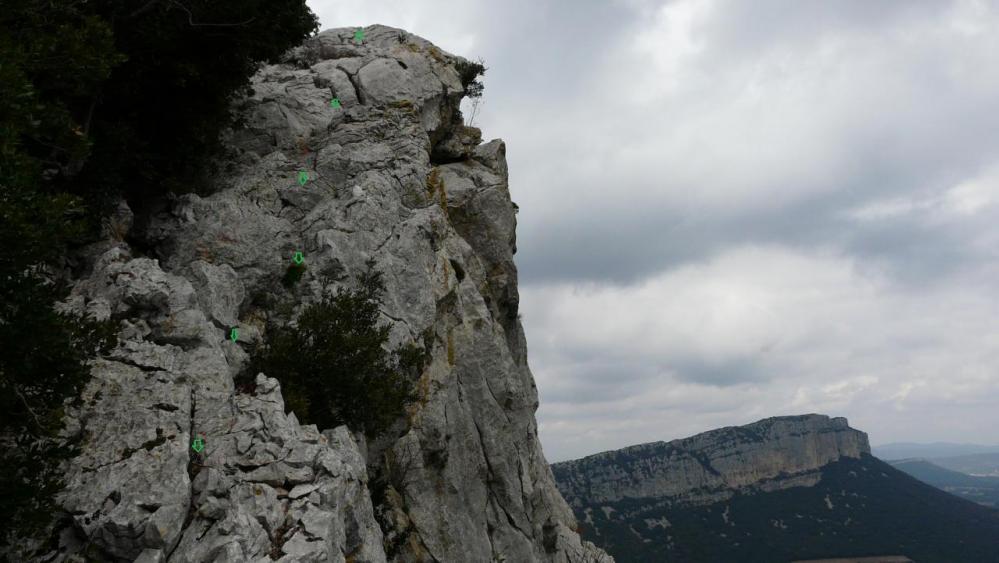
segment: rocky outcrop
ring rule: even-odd
[[[857,458],[870,452],[867,434],[849,427],[846,419],[812,414],[808,415],[768,418],[749,425],[713,430],[684,439],[644,444],[589,456],[582,459],[554,464],[553,469],[559,488],[568,502],[575,507],[625,499],[651,499],[668,498],[674,501],[712,502],[731,495],[735,491],[749,487],[770,491],[791,487],[813,485],[819,480],[821,467],[843,457]]]
[[[122,322],[121,346],[94,364],[94,378],[80,405],[68,412],[68,433],[82,440],[82,454],[69,466],[63,504],[71,518],[49,560],[216,562],[277,561],[607,562],[610,558],[574,533],[574,517],[556,488],[538,441],[534,415],[538,401],[518,312],[514,206],[509,197],[504,143],[496,140],[480,145],[480,133],[461,124],[459,59],[402,30],[373,25],[358,45],[349,29],[325,31],[290,53],[285,63],[263,67],[252,81],[253,93],[236,106],[243,125],[229,134],[230,155],[220,164],[213,195],[184,195],[153,205],[134,216],[124,207],[120,223],[133,225],[125,240],[107,240],[83,252],[69,307]],[[419,399],[393,433],[367,444],[345,428],[321,429],[301,423],[285,410],[276,374],[258,374],[253,391],[236,389],[232,379],[245,367],[250,347],[259,343],[276,301],[290,303],[289,319],[321,295],[321,276],[332,276],[346,286],[372,263],[387,285],[382,311],[393,345],[415,342],[430,358],[417,384]],[[304,253],[305,276],[289,290],[280,281],[296,252]]]

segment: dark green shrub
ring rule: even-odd
[[[484,85],[478,78],[484,74],[487,69],[484,65],[481,59],[476,62],[464,60],[460,60],[456,65],[462,85],[465,91],[465,95],[470,98],[478,98],[482,96],[484,89]]]
[[[124,194],[136,209],[165,190],[190,191],[204,175],[210,158],[220,150],[219,134],[231,122],[230,101],[247,84],[259,61],[273,60],[317,29],[316,16],[299,0],[90,0],[84,1],[4,0],[0,9],[0,505],[0,541],[41,527],[55,512],[51,497],[58,488],[57,466],[71,451],[52,440],[61,425],[63,400],[76,397],[89,378],[88,359],[114,345],[114,326],[55,311],[53,306],[67,294],[53,273],[61,268],[68,248],[93,235],[107,209]]]
[[[94,117],[94,150],[80,181],[88,191],[110,179],[118,191],[124,191],[135,204],[164,190],[189,191],[206,185],[208,158],[220,151],[219,133],[232,122],[231,101],[246,86],[261,61],[272,62],[318,29],[317,19],[302,0],[146,0],[139,2],[120,0],[92,0],[85,5],[105,21],[114,22],[115,45],[128,59],[115,68],[109,80],[103,85]]]
[[[297,264],[293,262],[286,270],[284,277],[282,279],[282,284],[289,289],[295,285],[300,281],[306,270],[306,267],[304,263]]]
[[[7,534],[30,535],[44,527],[54,513],[53,494],[59,490],[58,463],[72,454],[72,449],[60,446],[54,439],[62,425],[63,406],[66,399],[76,398],[90,377],[87,359],[114,346],[116,329],[113,323],[93,321],[76,315],[57,312],[52,305],[66,296],[67,288],[46,272],[55,265],[68,239],[81,229],[73,198],[33,193],[11,182],[0,193],[0,440],[13,440],[0,447],[0,544],[8,538]]]
[[[423,357],[408,347],[392,352],[385,350],[390,328],[379,325],[379,301],[384,289],[380,275],[370,270],[360,277],[357,290],[326,291],[321,301],[306,308],[294,324],[270,326],[262,345],[253,352],[245,378],[252,378],[259,371],[280,381],[286,405],[304,423],[314,423],[322,430],[345,424],[370,436],[378,435],[405,414],[405,406],[413,400],[413,375]]]
[[[38,187],[81,195],[96,219],[121,194],[127,195],[134,209],[165,191],[191,191],[204,185],[210,159],[220,151],[219,134],[232,122],[231,101],[240,94],[261,61],[273,61],[318,29],[316,18],[302,0],[100,0],[61,2],[46,0],[5,0],[0,15],[0,130],[6,158],[16,153],[22,162],[35,166]]]

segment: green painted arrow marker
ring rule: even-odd
[[[234,343],[238,340],[239,336],[239,329],[237,328],[232,328],[230,333],[230,337],[231,339]]]
[[[339,98],[333,98],[330,103],[330,106],[335,109],[340,109],[342,106],[340,101]]]
[[[308,181],[309,179],[309,175],[307,171],[300,171],[298,175],[298,182],[300,186],[304,186]]]
[[[355,43],[359,44],[363,41],[364,37],[364,33],[363,28],[358,28],[355,32],[354,37]]]
[[[304,260],[304,256],[302,252],[300,251],[296,251],[293,256],[293,260],[295,263],[300,265]]]
[[[192,444],[192,448],[195,452],[200,453],[204,448],[204,443],[203,439],[199,437],[194,439]]]

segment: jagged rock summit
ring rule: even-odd
[[[633,499],[666,497],[683,501],[715,501],[732,495],[737,490],[751,487],[766,491],[816,484],[822,467],[843,457],[861,458],[861,454],[871,454],[866,433],[850,428],[846,418],[809,414],[798,416],[772,417],[748,425],[721,428],[683,439],[637,445],[552,465],[559,487],[568,502],[577,507],[583,504]]]
[[[133,213],[123,204],[110,232],[130,231],[85,250],[68,307],[122,320],[121,344],[110,356],[97,360],[81,407],[70,411],[67,432],[82,439],[82,454],[69,465],[62,503],[71,517],[62,530],[59,547],[46,560],[213,562],[281,561],[608,562],[612,559],[577,536],[572,513],[558,492],[538,441],[534,414],[538,401],[518,312],[514,207],[509,196],[503,141],[481,142],[479,130],[463,126],[460,107],[464,61],[403,30],[371,25],[359,44],[352,29],[327,30],[290,53],[284,63],[263,67],[252,81],[253,93],[234,107],[243,123],[229,135],[230,154],[222,163],[212,195],[182,195]],[[275,374],[258,374],[253,391],[235,389],[232,378],[246,365],[248,347],[260,341],[274,296],[290,298],[298,311],[321,296],[320,273],[336,273],[346,285],[371,262],[387,283],[382,313],[394,344],[416,342],[431,358],[418,383],[419,398],[392,436],[367,444],[346,428],[318,429],[286,413]],[[302,252],[307,272],[290,290],[280,282],[295,252]]]

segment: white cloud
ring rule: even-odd
[[[796,338],[808,338],[805,328],[814,324],[815,307],[827,308],[828,299],[837,299],[836,309],[845,310],[858,306],[848,301],[859,294],[873,292],[872,282],[857,278],[849,261],[834,257],[807,257],[780,249],[748,247],[722,255],[708,263],[690,265],[654,277],[634,286],[557,285],[525,290],[530,296],[524,310],[535,312],[531,322],[544,322],[545,326],[539,331],[550,345],[581,350],[605,348],[615,357],[655,357],[660,363],[688,354],[719,362],[749,359],[761,354],[761,350],[787,343]]]
[[[962,182],[946,192],[944,199],[946,207],[953,212],[962,215],[971,215],[990,210],[989,208],[999,204],[999,164],[980,175]]]
[[[522,299],[533,367],[545,405],[539,412],[550,456],[561,458],[583,455],[595,448],[684,436],[678,429],[701,430],[789,412],[822,412],[853,417],[860,428],[878,433],[878,428],[864,428],[863,421],[884,419],[886,406],[908,416],[942,400],[977,404],[986,398],[999,402],[999,374],[985,366],[999,366],[998,328],[999,304],[990,293],[945,287],[916,291],[898,286],[874,270],[859,269],[851,258],[829,254],[804,254],[778,247],[745,247],[732,250],[704,262],[662,273],[633,286],[543,286],[522,288]],[[582,356],[600,358],[600,369],[588,370],[564,364]],[[635,366],[656,366],[658,370],[635,377]],[[594,397],[579,398],[578,391],[593,386]],[[617,381],[628,388],[605,391]],[[573,446],[575,435],[588,437]]]
[[[846,212],[846,216],[856,221],[865,222],[901,219],[914,219],[929,223],[952,221],[962,221],[972,216],[995,211],[994,207],[999,203],[999,163],[989,166],[983,171],[960,181],[956,185],[948,186],[931,193],[916,193],[870,201]]]

